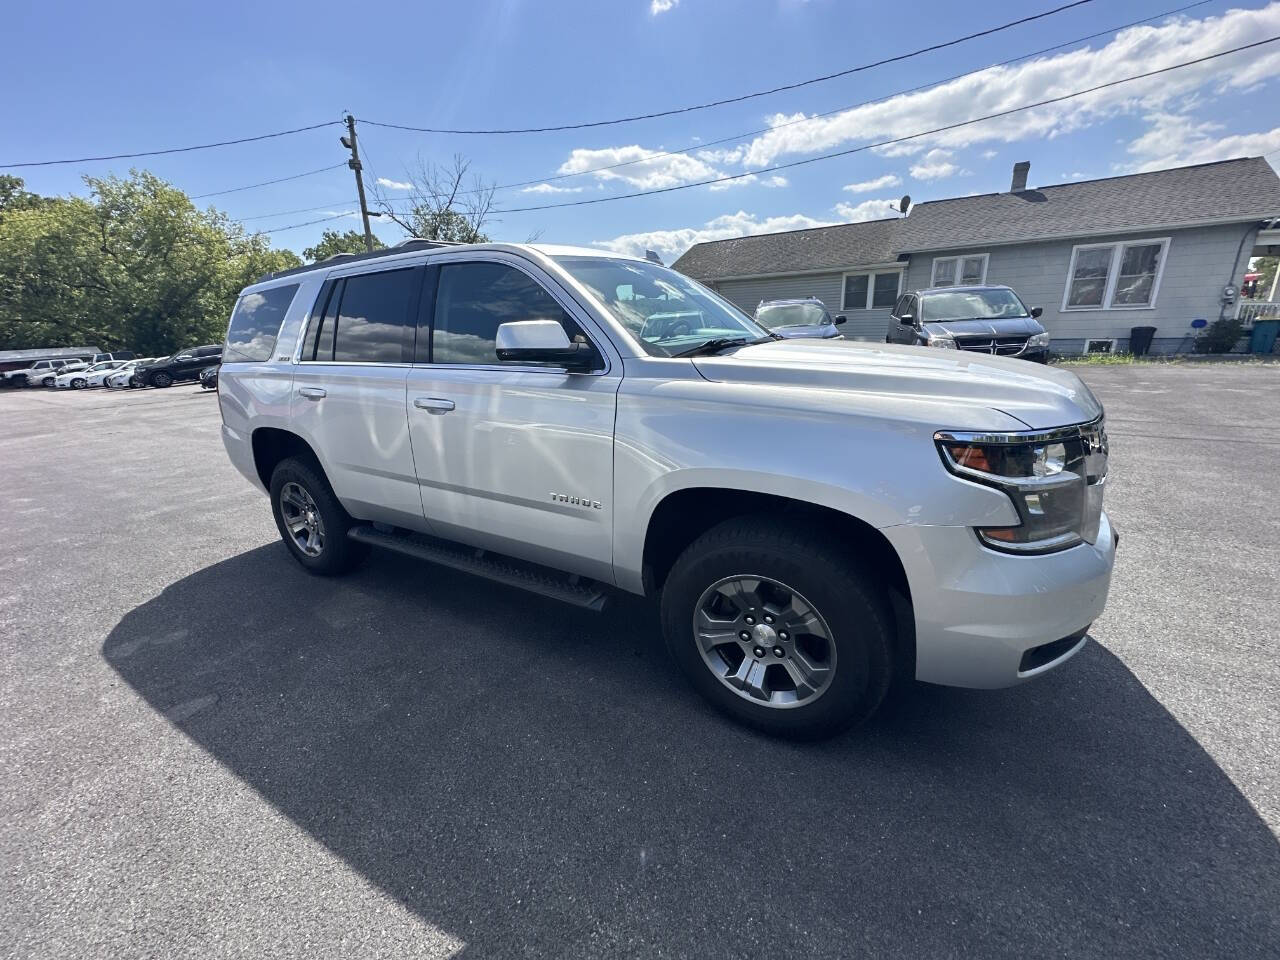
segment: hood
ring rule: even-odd
[[[1018,318],[923,321],[923,328],[926,333],[935,334],[943,333],[955,337],[977,337],[1030,336],[1044,331],[1037,320],[1028,316]]]
[[[803,325],[781,326],[770,330],[784,339],[820,338],[833,339],[841,336],[835,324],[813,324],[811,325]]]
[[[902,407],[929,407],[940,428],[990,429],[993,410],[1037,430],[1091,421],[1101,414],[1103,408],[1074,373],[1013,358],[951,350],[838,340],[784,340],[743,347],[729,355],[694,358],[699,374],[712,381],[840,391],[866,400],[867,406],[879,408],[896,396],[913,402]]]

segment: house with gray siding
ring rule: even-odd
[[[1145,173],[1027,189],[1028,163],[1018,163],[1008,192],[926,202],[912,206],[906,217],[695,244],[673,267],[707,284],[750,314],[762,299],[815,296],[846,318],[845,337],[873,340],[885,338],[889,313],[901,292],[964,283],[1005,284],[1015,289],[1029,306],[1040,306],[1056,353],[1082,353],[1088,343],[1125,351],[1132,326],[1154,326],[1153,352],[1187,351],[1201,326],[1237,311],[1238,289],[1251,257],[1280,253],[1280,179],[1263,157],[1253,157]]]

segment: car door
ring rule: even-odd
[[[337,496],[354,517],[421,530],[430,529],[424,519],[406,419],[405,383],[412,357],[417,305],[422,283],[423,266],[400,263],[330,277],[322,287],[300,344],[289,411],[293,429],[311,443]]]
[[[613,430],[622,363],[587,311],[549,275],[529,260],[503,253],[461,254],[438,256],[430,270],[420,320],[416,361],[408,376],[409,426],[424,515],[439,535],[612,583]],[[500,362],[495,351],[495,334],[500,323],[549,318],[562,323],[571,339],[594,344],[600,360],[591,372],[567,373],[563,368]]]
[[[908,294],[900,298],[891,318],[891,331],[890,336],[894,343],[913,344],[917,343],[916,330],[916,318],[918,314],[918,299],[914,295]]]

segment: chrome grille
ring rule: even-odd
[[[971,337],[969,338],[957,338],[957,347],[962,350],[999,355],[1017,355],[1023,352],[1027,341],[1027,337]]]

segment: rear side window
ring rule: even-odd
[[[237,303],[232,315],[227,337],[225,362],[264,362],[270,359],[275,346],[276,338],[286,312],[298,289],[297,283],[242,296]]]
[[[500,263],[479,262],[443,265],[440,270],[435,306],[432,345],[432,362],[439,364],[498,364],[495,341],[498,326],[505,322],[541,319],[552,319],[562,324],[571,340],[580,333],[576,324],[550,294],[534,280],[518,270]]]
[[[411,335],[410,310],[416,285],[421,277],[418,270],[411,268],[351,276],[334,282],[327,292],[327,302],[322,315],[313,321],[307,338],[304,359],[325,362],[403,363],[406,337]]]

